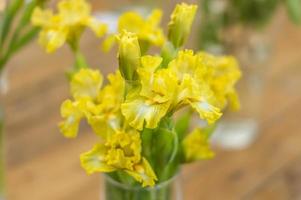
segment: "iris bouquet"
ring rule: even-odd
[[[215,122],[221,117],[223,109],[228,105],[235,109],[239,108],[239,101],[234,87],[241,74],[235,58],[228,56],[217,57],[204,52],[196,52],[182,48],[188,38],[197,8],[197,5],[178,4],[172,13],[168,27],[168,35],[165,36],[160,26],[162,10],[154,10],[149,16],[144,17],[134,12],[128,12],[120,16],[117,34],[107,35],[103,43],[103,48],[108,51],[114,44],[118,45],[118,56],[119,66],[117,71],[107,76],[108,83],[103,85],[104,78],[100,71],[90,68],[80,51],[79,42],[82,32],[88,27],[98,36],[102,36],[106,31],[105,25],[90,16],[90,8],[85,0],[64,0],[59,3],[58,13],[37,8],[32,18],[34,24],[41,27],[40,42],[50,52],[54,51],[66,41],[75,56],[75,63],[74,68],[70,74],[70,86],[71,98],[64,101],[61,106],[61,113],[63,120],[59,125],[60,131],[68,138],[73,138],[77,136],[80,123],[84,119],[90,126],[99,139],[91,150],[80,155],[81,164],[88,174],[103,172],[107,174],[107,178],[123,186],[123,190],[107,183],[107,198],[116,200],[121,199],[172,199],[168,185],[156,192],[151,189],[173,178],[178,172],[181,165],[200,160],[209,159],[214,156],[214,152],[210,149],[209,140]],[[195,113],[208,124],[208,128],[199,128],[189,131],[191,115]],[[157,47],[159,53],[152,55],[148,54],[150,47]],[[174,117],[178,110],[182,111],[177,118]],[[133,190],[124,190],[124,188],[136,188]]]

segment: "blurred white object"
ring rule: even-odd
[[[107,24],[108,28],[108,32],[109,34],[116,33],[117,31],[118,21],[119,13],[115,12],[98,12],[93,15],[98,19],[98,20],[106,24]]]
[[[240,150],[248,148],[255,141],[258,131],[258,125],[256,121],[251,119],[241,119],[241,120],[234,122],[236,121],[223,121],[219,122],[215,131],[211,139],[213,145],[216,145],[221,147],[225,149],[234,150]]]
[[[0,93],[1,95],[5,95],[8,91],[9,86],[8,81],[8,76],[7,71],[5,68],[0,75]]]

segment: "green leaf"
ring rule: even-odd
[[[146,129],[146,128],[142,131],[141,135],[142,147],[143,147],[142,150],[142,154],[150,163],[152,165],[154,164],[152,158],[152,138],[153,134],[155,134],[152,129]]]
[[[0,58],[0,73],[7,62],[15,53],[31,41],[36,35],[38,31],[38,28],[33,28],[30,30],[22,36],[19,40],[13,42],[15,43],[11,44],[10,44],[9,48],[3,57]]]
[[[4,12],[3,19],[3,20],[1,24],[0,31],[0,48],[3,48],[3,45],[6,38],[10,30],[10,27],[17,13],[21,8],[24,2],[24,0],[12,0],[10,4],[9,3]]]
[[[182,141],[185,136],[186,135],[189,128],[190,121],[192,116],[192,112],[189,111],[180,116],[180,118],[176,121],[175,126],[175,130],[178,136],[180,142],[181,141]]]
[[[153,144],[152,142],[153,152],[154,168],[155,172],[157,175],[160,182],[168,179],[172,176],[173,172],[174,171],[170,169],[173,169],[176,164],[174,162],[177,155],[178,149],[178,143],[176,134],[174,133],[170,130],[163,128],[159,128],[153,135]]]
[[[173,176],[176,172],[179,166],[178,158],[179,142],[178,137],[174,129],[174,126],[172,122],[171,118],[165,117],[167,118],[162,119],[160,124],[159,124],[158,128],[146,131],[143,131],[142,137],[143,149],[144,154],[151,154],[148,159],[156,174],[160,182],[168,179]]]
[[[83,68],[87,68],[88,66],[87,62],[84,55],[78,50],[75,53],[75,64],[74,66],[76,71],[77,71]]]
[[[38,28],[33,28],[30,30],[21,37],[20,38],[16,44],[14,45],[13,50],[14,53],[19,50],[26,45],[31,41],[32,41],[37,34],[39,30]]]
[[[166,42],[162,48],[161,52],[161,56],[163,59],[162,64],[161,62],[161,67],[164,68],[166,68],[169,62],[177,55],[178,49],[175,48],[171,42]]]
[[[286,0],[286,5],[288,14],[290,18],[294,23],[299,24],[301,23],[301,0]]]

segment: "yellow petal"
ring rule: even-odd
[[[178,48],[182,46],[188,37],[188,34],[189,36],[191,30],[191,26],[195,16],[197,8],[197,5],[190,5],[183,3],[182,4],[178,4],[174,10],[171,16],[171,20],[169,23],[168,28],[169,28],[168,32],[168,36],[169,40],[173,43],[174,47]]]
[[[75,74],[73,76],[71,82],[71,90],[72,96],[76,99],[85,98],[92,99],[96,99],[100,91],[100,89],[102,85],[103,78],[99,71],[85,68],[83,68]]]
[[[162,10],[158,9],[154,9],[148,17],[147,19],[147,23],[153,27],[155,27],[159,25],[161,21],[162,15],[163,15]]]
[[[169,108],[170,104],[169,102],[165,103],[153,103],[149,101],[145,98],[139,96],[138,91],[137,93],[136,91],[131,94],[129,94],[125,102],[122,104],[121,109],[123,115],[131,126],[138,130],[142,130],[145,122],[145,127],[148,128],[152,128],[150,129],[156,128],[162,117],[166,115]]]
[[[136,33],[138,37],[140,43],[152,44],[158,46],[159,46],[163,45],[164,41],[165,41],[162,30],[159,26],[159,24],[161,20],[162,12],[159,10],[154,10],[148,18],[144,19],[142,16],[135,12],[127,12],[120,16],[118,25],[118,29],[119,33],[125,30],[130,31],[128,32]]]
[[[143,187],[150,186],[152,186],[151,187],[155,185],[155,181],[157,181],[157,177],[149,163],[145,158],[142,158],[142,162],[138,164],[135,165],[133,170],[126,170],[127,173],[131,176],[137,181],[141,183]]]
[[[203,100],[196,102],[190,102],[190,104],[198,113],[201,119],[207,120],[208,124],[213,124],[216,120],[220,118],[222,114],[220,111],[220,109],[212,105],[206,101],[201,101]]]
[[[63,20],[65,25],[85,25],[88,19],[89,20],[91,9],[90,5],[84,0],[63,0],[58,3],[58,14],[62,19]]]
[[[36,7],[33,12],[31,16],[31,21],[34,26],[48,26],[51,24],[49,24],[53,15],[52,11],[48,9],[43,10],[39,7]]]
[[[94,18],[90,17],[90,19],[88,21],[87,26],[95,33],[97,37],[102,37],[107,31],[107,25],[104,24],[100,22]]]
[[[61,115],[64,119],[64,121],[59,124],[59,127],[61,132],[64,136],[69,138],[73,138],[77,136],[78,129],[80,121],[83,116],[83,111],[82,113],[83,107],[83,106],[81,102],[73,102],[69,100],[65,100],[61,106]]]
[[[163,58],[159,56],[155,56],[145,55],[147,56],[142,56],[141,59],[141,66],[146,70],[150,72],[155,72],[155,71],[160,65],[163,59],[161,59]]]
[[[135,130],[131,129],[133,130],[127,130],[126,132],[122,131],[116,131],[116,132],[106,139],[105,145],[108,149],[106,153],[106,162],[107,164],[119,169],[125,169],[132,170],[135,163],[136,163],[140,162],[141,158],[141,144],[140,133]]]
[[[133,33],[138,33],[139,31],[139,27],[143,26],[143,19],[138,13],[134,12],[125,12],[119,17],[118,26],[118,32],[120,33],[124,30],[126,30]]]
[[[118,35],[119,49],[118,53],[119,65],[119,69],[121,73],[125,80],[127,80],[132,81],[137,79],[136,70],[137,68],[141,66],[140,60],[141,56],[140,48],[137,36],[136,34],[124,30],[121,34]]]
[[[54,30],[42,30],[39,35],[39,42],[41,45],[45,47],[47,52],[50,53],[54,52],[55,50],[61,47],[65,43],[66,39],[67,33],[62,30],[58,30],[52,29]]]
[[[105,52],[109,52],[113,47],[116,43],[117,40],[116,39],[115,35],[111,35],[109,36],[103,41],[102,46],[102,50]]]
[[[85,169],[88,174],[91,174],[97,172],[111,172],[116,170],[115,168],[107,164],[106,165],[105,159],[106,147],[102,144],[98,144],[93,147],[93,149],[85,153],[81,154],[80,158],[81,164],[81,166]]]
[[[189,162],[199,160],[210,159],[214,157],[214,153],[210,148],[209,139],[207,134],[200,129],[198,128],[194,130],[184,138],[183,143],[183,147],[186,161]]]
[[[240,108],[240,103],[239,98],[237,92],[233,89],[232,91],[227,94],[228,100],[229,100],[230,108],[231,109],[235,111],[239,110]]]
[[[92,128],[94,132],[95,133],[103,138],[107,138],[107,136],[111,134],[114,131],[120,130],[121,126],[121,119],[117,116],[112,114],[111,116],[106,116],[105,114],[101,114],[99,115],[91,116],[88,118],[88,122],[89,124]]]

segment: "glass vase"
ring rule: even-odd
[[[101,200],[183,200],[183,196],[180,183],[180,179],[179,175],[177,175],[168,180],[158,184],[153,187],[147,187],[143,188],[142,186],[131,186],[118,182],[109,176],[105,175],[104,178],[104,182]]]

